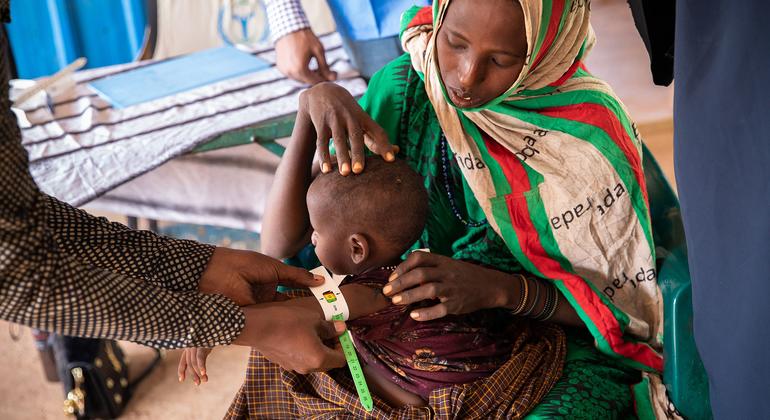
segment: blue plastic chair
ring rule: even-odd
[[[654,240],[656,245],[657,263],[659,277],[658,282],[664,298],[664,355],[665,359],[663,380],[673,403],[683,416],[689,419],[713,419],[710,406],[708,378],[694,342],[693,331],[693,318],[691,286],[683,224],[678,200],[672,189],[666,180],[661,169],[648,149],[644,146],[643,155],[643,163],[649,198]]]

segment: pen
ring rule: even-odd
[[[85,65],[87,61],[85,57],[80,57],[48,78],[43,79],[39,81],[34,85],[24,90],[13,103],[12,106],[17,108],[40,91],[44,90],[58,81],[81,68]],[[51,112],[53,112],[52,103],[49,103],[49,108],[51,108]]]

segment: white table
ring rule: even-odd
[[[253,142],[260,143],[289,135],[299,95],[307,86],[286,78],[274,67],[123,109],[114,108],[91,89],[87,82],[112,74],[153,63],[149,61],[87,70],[74,74],[78,85],[64,98],[57,98],[53,113],[42,101],[25,103],[19,115],[23,143],[30,156],[30,171],[43,191],[71,204],[134,216],[181,222],[214,224],[253,230],[259,230],[264,201],[278,158],[272,153],[254,144],[231,150],[202,153],[175,159],[191,151],[227,147]],[[327,50],[327,61],[339,75],[338,82],[355,96],[363,94],[367,85],[351,66],[337,33],[320,37]],[[274,63],[274,49],[250,51],[259,57]]]

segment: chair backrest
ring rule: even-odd
[[[650,205],[650,210],[657,256],[658,282],[664,298],[664,351],[665,361],[663,378],[672,401],[677,408],[686,418],[699,419],[712,419],[709,396],[708,379],[694,342],[692,317],[693,319],[691,286],[683,224],[678,200],[655,159],[645,146],[643,150],[643,163]]]

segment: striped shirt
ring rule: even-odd
[[[306,16],[299,0],[264,0],[266,8],[267,18],[271,33],[271,39],[274,42],[284,36],[297,31],[310,28],[310,24]]]

